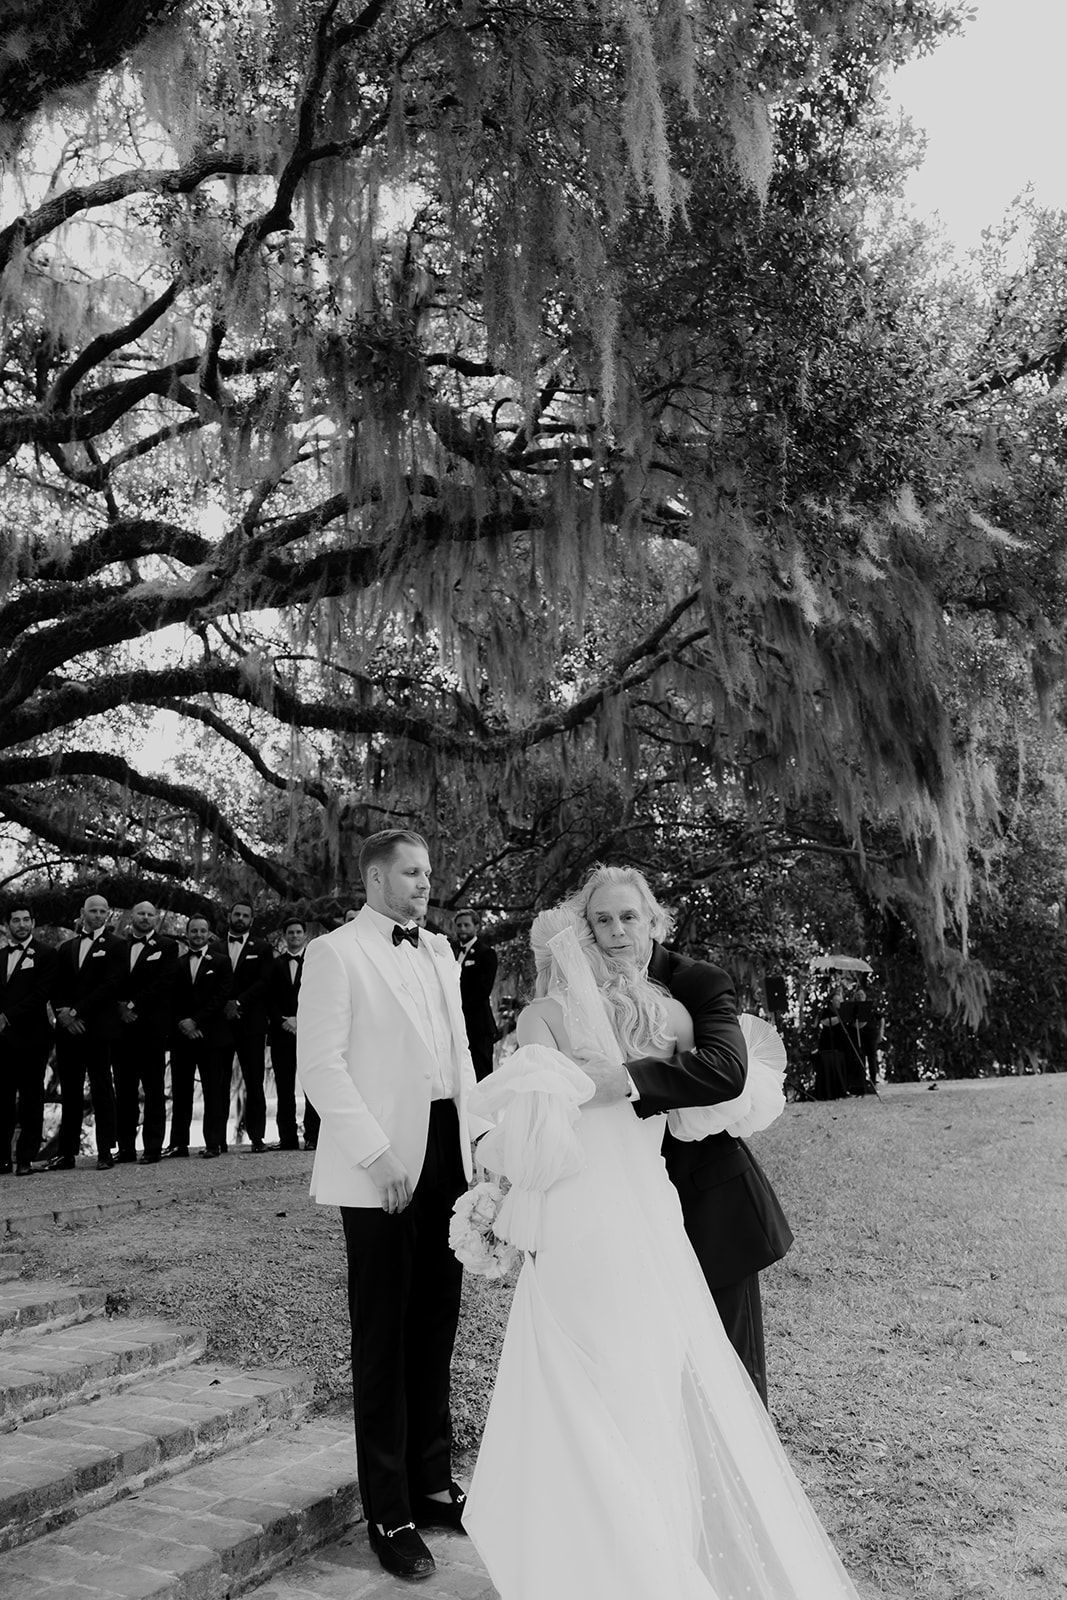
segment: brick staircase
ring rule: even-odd
[[[306,1417],[312,1382],[302,1371],[242,1371],[206,1361],[201,1334],[157,1319],[112,1315],[105,1291],[20,1279],[18,1250],[0,1245],[0,1595],[3,1600],[222,1600],[254,1591],[259,1600],[381,1600],[410,1593],[410,1586],[387,1577],[369,1552],[360,1509],[350,1422]],[[439,1571],[418,1587],[422,1600],[491,1600],[495,1593],[466,1538],[434,1532],[429,1536]]]
[[[302,1372],[241,1371],[204,1361],[200,1334],[154,1319],[108,1316],[104,1292],[16,1279],[17,1255],[0,1255],[0,1594],[7,1600],[216,1600],[248,1591],[285,1564],[345,1532],[360,1516],[350,1424],[306,1417],[312,1382]]]

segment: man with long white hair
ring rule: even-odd
[[[596,1081],[598,1099],[629,1098],[637,1115],[642,1118],[682,1107],[715,1105],[738,1097],[745,1085],[748,1052],[738,1023],[734,985],[724,969],[680,955],[663,944],[674,926],[669,913],[658,904],[644,876],[635,868],[596,866],[568,904],[584,916],[602,953],[623,972],[635,967],[684,1005],[694,1021],[694,1046],[666,1058],[650,1054],[626,1061],[625,1070],[607,1065],[585,1068]],[[662,1148],[667,1170],[679,1193],[685,1227],[728,1336],[766,1404],[767,1391],[763,1325],[758,1272],[784,1256],[794,1238],[775,1193],[755,1157],[742,1141],[725,1132],[686,1142],[666,1131]]]

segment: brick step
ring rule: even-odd
[[[64,1328],[46,1330],[0,1340],[0,1431],[9,1430],[32,1418],[47,1415],[71,1403],[123,1387],[151,1370],[190,1364],[204,1353],[205,1343],[202,1333],[157,1319],[98,1318]]]
[[[82,1321],[102,1311],[106,1301],[106,1290],[91,1288],[73,1288],[67,1285],[40,1280],[11,1280],[0,1283],[0,1337],[21,1333],[25,1329],[49,1325],[57,1327]]]
[[[249,1595],[248,1600],[352,1600],[356,1596],[377,1600],[400,1600],[411,1595],[411,1582],[387,1576],[370,1549],[364,1523],[275,1573]],[[467,1537],[444,1530],[427,1529],[423,1535],[436,1560],[436,1572],[418,1583],[419,1600],[496,1600],[497,1594]]]
[[[62,1600],[75,1596],[96,1600],[221,1600],[259,1585],[277,1568],[340,1536],[360,1515],[351,1422],[323,1419],[300,1424],[279,1423],[261,1439],[111,1503],[32,1542],[0,1554],[0,1594],[7,1600]]]
[[[233,1367],[201,1365],[144,1378],[121,1393],[66,1407],[61,1413],[31,1421],[0,1437],[0,1550],[11,1548],[166,1475],[172,1475],[267,1428],[270,1422],[303,1410],[311,1400],[313,1385],[310,1375],[301,1371],[243,1373]]]

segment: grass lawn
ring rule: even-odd
[[[778,1190],[798,1240],[787,1259],[763,1275],[772,1409],[790,1457],[863,1595],[894,1600],[1059,1600],[1067,1589],[1067,1086],[1066,1075],[888,1089],[877,1099],[794,1106],[753,1144]],[[194,1161],[154,1179],[161,1169],[118,1169],[102,1181],[173,1183],[175,1202],[162,1209],[26,1236],[26,1271],[102,1284],[132,1310],[151,1309],[206,1329],[212,1354],[247,1365],[295,1363],[312,1367],[323,1406],[348,1406],[349,1392],[343,1246],[335,1212],[314,1208],[306,1198],[307,1157],[236,1157],[246,1175],[249,1162],[273,1162],[279,1175],[253,1187],[230,1185],[216,1162],[206,1172],[216,1191],[201,1194],[206,1170]],[[453,1378],[458,1445],[470,1457],[478,1440],[511,1288],[468,1279]],[[97,1174],[79,1173],[20,1183],[17,1198],[25,1205],[32,1186],[75,1180],[89,1202]]]

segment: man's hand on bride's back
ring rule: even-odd
[[[620,1063],[613,1062],[604,1057],[594,1057],[590,1059],[583,1059],[577,1063],[596,1085],[596,1094],[585,1104],[607,1104],[628,1098],[629,1082],[625,1069]]]

